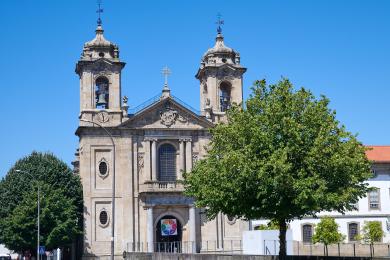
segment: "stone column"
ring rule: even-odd
[[[157,181],[157,153],[156,149],[157,143],[157,139],[152,139],[151,155],[152,161],[151,163],[152,167],[152,181]]]
[[[184,144],[185,140],[183,139],[179,139],[179,150],[180,148],[179,155],[180,159],[179,160],[179,174],[177,179],[180,180],[182,179],[182,174],[185,170],[185,147],[184,149],[185,142]]]
[[[145,179],[146,181],[150,181],[151,179],[151,162],[150,157],[151,159],[150,148],[150,140],[149,138],[145,138],[144,141],[144,146],[145,144],[144,151],[144,167]]]
[[[186,146],[185,144],[186,150],[186,155],[185,153],[186,159],[186,172],[190,172],[192,169],[192,140],[190,139],[186,139]]]
[[[194,205],[190,205],[189,208],[189,233],[190,240],[189,238],[191,245],[192,253],[196,253],[196,221],[195,217],[196,217],[195,211],[195,207]]]
[[[148,252],[153,252],[154,250],[154,232],[153,213],[153,207],[151,206],[147,208],[147,248]]]

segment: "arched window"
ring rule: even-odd
[[[99,77],[96,81],[95,91],[96,107],[97,108],[104,109],[108,109],[109,107],[109,82],[107,78],[103,77]]]
[[[348,226],[348,237],[349,241],[357,241],[357,236],[359,235],[359,231],[358,224],[356,223],[349,223]]]
[[[312,241],[313,232],[313,228],[311,224],[306,224],[302,226],[302,241],[307,243],[311,243]]]
[[[231,102],[231,87],[230,83],[226,82],[222,82],[220,85],[220,108],[221,112],[225,112],[226,110],[230,108]]]
[[[176,181],[176,150],[173,145],[169,144],[164,144],[160,146],[159,151],[159,181]]]

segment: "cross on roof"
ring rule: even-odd
[[[168,84],[168,77],[171,73],[171,71],[166,65],[162,70],[162,74],[163,74],[165,78],[165,82],[164,85],[167,86]]]
[[[223,32],[222,31],[221,25],[224,25],[224,20],[221,19],[222,16],[219,12],[217,15],[217,20],[216,24],[218,25],[217,32],[219,33]]]
[[[97,14],[98,12],[98,18],[97,23],[99,27],[102,23],[101,17],[101,13],[103,13],[103,9],[101,8],[102,0],[97,0],[98,8],[96,12]]]

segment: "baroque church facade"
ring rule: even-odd
[[[126,63],[120,60],[118,46],[104,38],[102,24],[98,22],[95,38],[84,45],[81,57],[76,65],[76,72],[80,79],[80,104],[79,125],[75,133],[79,138],[79,146],[74,166],[82,180],[84,203],[84,256],[109,256],[113,243],[115,255],[121,255],[123,251],[158,251],[201,252],[209,248],[222,249],[228,240],[234,248],[242,245],[233,245],[233,241],[240,241],[244,230],[248,230],[248,223],[244,221],[220,214],[213,220],[207,220],[203,209],[195,207],[193,198],[186,197],[183,193],[184,189],[182,182],[184,172],[190,172],[194,164],[206,155],[206,147],[210,139],[209,129],[225,119],[225,112],[233,102],[240,104],[243,99],[243,75],[246,70],[240,63],[240,54],[224,44],[224,38],[219,27],[214,46],[203,55],[196,77],[200,83],[200,112],[198,113],[172,95],[166,81],[160,95],[130,113],[126,96],[122,97],[121,84],[121,75]]]

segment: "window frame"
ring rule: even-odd
[[[351,225],[355,224],[356,226],[356,235],[354,236],[359,236],[360,234],[360,223],[355,221],[351,222],[349,222],[347,223],[347,227],[348,241],[351,242],[358,242],[358,240],[354,238],[351,238],[350,233],[351,235],[350,230],[350,225]]]
[[[162,182],[176,182],[177,180],[177,147],[173,144],[170,142],[163,142],[158,146],[157,153],[157,164],[158,170],[157,177],[157,181]],[[174,162],[174,168],[171,175],[167,175],[166,177],[168,180],[164,180],[162,177],[161,164],[161,149],[165,146],[169,146],[172,148],[173,148],[172,156],[171,160],[172,158]],[[171,177],[174,176],[174,180],[170,180],[169,181],[169,177]]]
[[[314,234],[314,224],[310,223],[304,223],[302,224],[301,225],[301,238],[303,243],[312,243],[312,238]],[[311,232],[310,241],[305,241],[304,236],[304,230],[305,226],[310,226]]]
[[[368,209],[371,210],[381,210],[381,203],[380,192],[380,188],[374,187],[373,186],[373,190],[368,192],[368,197],[367,195],[368,201]],[[377,203],[374,202],[374,203],[370,200],[372,200],[372,195],[370,194],[374,191],[378,192],[377,193]],[[378,206],[376,207],[372,207],[372,204],[378,204]]]
[[[110,215],[107,209],[105,208],[101,208],[103,209],[99,210],[99,213],[97,217],[98,225],[103,228],[105,228],[109,226],[110,222]],[[107,220],[105,224],[101,223],[100,217],[103,212],[105,212],[107,216]]]

